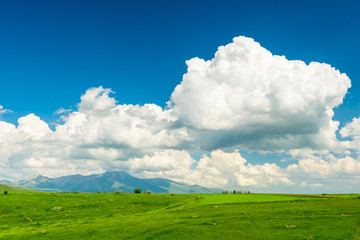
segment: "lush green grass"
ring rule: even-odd
[[[360,195],[307,195],[247,194],[242,195],[200,194],[177,195],[165,194],[122,194],[102,193],[98,194],[68,193],[51,193],[31,192],[23,193],[9,192],[9,195],[0,194],[0,239],[7,239],[360,239]]]
[[[200,203],[204,205],[208,204],[212,204],[216,203],[217,204],[230,203],[253,202],[268,202],[283,201],[306,200],[311,200],[318,199],[318,196],[314,195],[288,195],[282,194],[284,195],[278,194],[234,194],[218,194],[214,195],[210,195],[206,197],[201,199]],[[312,199],[311,197],[316,197]]]

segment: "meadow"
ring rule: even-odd
[[[292,195],[270,194],[159,194],[67,193],[20,192],[10,191],[6,195],[1,192],[0,197],[0,239],[7,239],[360,239],[360,194],[340,195]]]

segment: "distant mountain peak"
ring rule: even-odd
[[[36,176],[35,178],[32,178],[35,180],[42,181],[46,180],[48,181],[52,180],[48,177],[41,175]]]
[[[40,175],[33,177],[20,180],[12,183],[12,185],[30,188],[35,190],[46,191],[82,192],[113,192],[116,190],[121,190],[124,192],[134,192],[135,188],[140,188],[143,190],[149,190],[155,193],[218,193],[222,191],[215,189],[207,188],[195,185],[189,185],[162,178],[143,179],[135,177],[125,172],[119,171],[112,171],[98,174],[86,175],[80,175],[80,174],[64,176],[56,178],[51,178]]]

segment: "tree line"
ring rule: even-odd
[[[235,190],[231,191],[225,190],[221,192],[223,193],[221,194],[253,194],[252,192],[244,190],[245,191],[237,190],[239,191]]]

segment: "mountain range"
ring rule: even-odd
[[[51,178],[40,175],[12,182],[6,180],[0,181],[0,184],[4,184],[19,187],[23,187],[39,191],[60,192],[87,192],[91,193],[102,192],[114,192],[117,190],[125,192],[133,193],[136,188],[138,188],[155,193],[219,193],[222,191],[218,189],[207,188],[197,185],[191,185],[180,183],[167,179],[159,178],[143,179],[132,176],[127,173],[113,171],[115,172],[107,172],[100,174],[96,174],[84,176],[79,174],[75,175],[64,176],[56,178]]]

